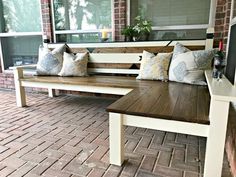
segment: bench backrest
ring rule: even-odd
[[[88,52],[90,53],[89,57],[88,70],[89,73],[104,74],[132,74],[137,75],[139,72],[141,58],[143,50],[155,53],[163,53],[172,52],[174,46],[177,41],[173,41],[169,46],[165,46],[170,42],[168,41],[157,42],[136,42],[129,43],[131,42],[121,43],[112,43],[78,44],[68,44],[71,49],[73,53],[77,53]],[[179,42],[188,47],[190,50],[200,50],[205,49],[206,40],[193,40],[189,41],[183,41]],[[52,49],[62,44],[49,44],[48,47]]]

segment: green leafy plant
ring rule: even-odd
[[[139,40],[148,40],[148,38],[152,30],[152,25],[151,21],[144,19],[140,16],[138,16],[135,18],[135,22],[134,26],[128,26],[122,30],[122,35],[125,35],[128,40],[128,41]]]
[[[151,21],[144,19],[140,16],[136,16],[138,17],[135,17],[135,26],[132,28],[140,34],[150,34],[150,33],[152,30],[152,25]]]
[[[126,26],[121,32],[121,34],[126,36],[128,41],[133,41],[133,37],[137,36],[138,34],[138,32],[132,27],[134,26]]]

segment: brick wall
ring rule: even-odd
[[[47,35],[51,42],[52,40],[53,42],[53,33],[52,33],[53,31],[52,24],[51,9],[50,0],[41,0],[41,6],[42,14],[43,30],[44,34]]]
[[[114,21],[114,26],[115,30],[114,28],[115,34],[115,41],[124,41],[125,39],[125,38],[122,34],[121,36],[121,31],[126,25],[126,20],[127,22],[126,15],[127,17],[126,10],[126,2],[127,4],[126,0],[114,0],[114,15],[113,13]]]
[[[227,40],[228,36],[229,25],[231,8],[231,0],[218,0],[217,3],[216,15],[215,26],[215,37],[214,46],[218,46],[219,40],[223,39],[224,45],[224,49],[226,49]]]

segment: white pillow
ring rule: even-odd
[[[37,75],[58,75],[62,67],[63,59],[63,54],[66,50],[68,48],[66,44],[65,44],[61,46],[60,46],[52,51],[51,52],[48,48],[40,47],[39,48],[39,56],[36,71]]]
[[[77,53],[76,55],[69,53],[64,52],[64,59],[62,68],[59,74],[57,75],[64,76],[87,76],[87,69],[88,57],[88,53]]]
[[[191,51],[184,53],[179,54],[175,56],[175,59],[171,61],[170,67],[169,70],[169,80],[172,81],[200,85],[206,85],[204,74],[204,70],[211,69],[212,61],[212,60],[214,56],[214,51],[213,49],[211,50],[207,50]]]
[[[172,57],[172,53],[160,53],[155,56],[153,53],[150,53],[146,51],[143,51],[142,59],[140,68],[140,72],[137,78],[138,79],[157,80],[168,80],[168,69],[171,57]]]

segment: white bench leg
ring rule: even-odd
[[[15,88],[16,98],[16,102],[18,107],[22,107],[26,106],[26,98],[24,86],[23,88],[21,85],[20,79],[23,78],[23,69],[21,68],[17,68],[15,69],[14,70],[14,76]]]
[[[124,160],[124,136],[123,121],[122,116],[121,114],[113,113],[109,113],[109,123],[110,141],[110,163],[116,165],[121,166]]]
[[[54,97],[59,95],[59,91],[55,89],[48,88],[48,96],[50,97]]]
[[[211,99],[210,110],[210,116],[209,114],[210,121],[209,136],[208,134],[206,149],[205,162],[204,173],[204,177],[221,177],[223,160],[224,152],[225,141],[227,125],[228,118],[229,102],[218,101],[213,99]]]

